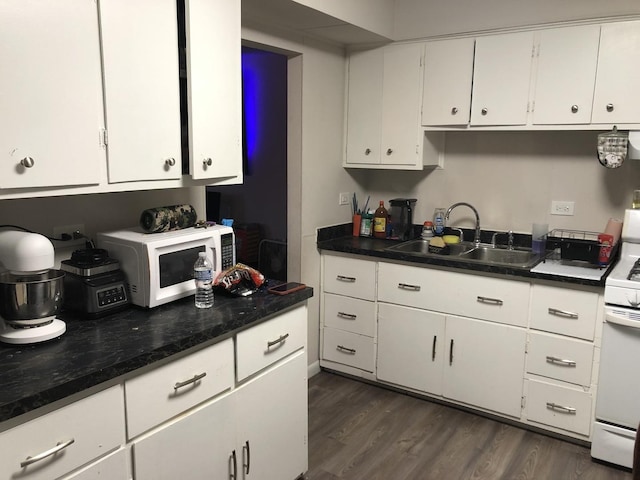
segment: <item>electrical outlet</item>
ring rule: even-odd
[[[339,205],[349,205],[351,202],[352,194],[349,192],[344,192],[339,194]]]
[[[555,215],[574,216],[574,210],[575,202],[571,201],[552,201],[550,214]]]
[[[56,239],[69,238],[69,240],[64,242],[65,244],[71,246],[73,241],[74,243],[72,244],[83,243],[85,240],[82,235],[85,235],[85,228],[84,224],[76,224],[72,225],[68,225],[56,227],[53,228],[53,237]]]

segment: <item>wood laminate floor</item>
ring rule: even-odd
[[[430,480],[486,479],[551,480],[581,479],[598,480],[630,480],[631,473],[592,461],[587,448],[496,421],[451,407],[413,397],[326,372],[322,372],[309,380],[309,465],[308,480]]]

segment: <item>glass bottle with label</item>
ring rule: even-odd
[[[373,224],[373,233],[374,237],[379,238],[387,238],[387,228],[388,212],[384,205],[384,201],[380,201],[379,206],[374,213]]]

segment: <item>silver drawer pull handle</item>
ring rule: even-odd
[[[195,383],[197,382],[206,376],[206,372],[202,372],[204,373],[194,375],[194,377],[188,380],[180,382],[177,382],[174,386],[174,391],[176,391],[181,388]]]
[[[571,360],[563,359],[553,356],[546,356],[546,361],[549,363],[571,367],[576,367],[576,362]]]
[[[546,407],[551,410],[560,411],[565,413],[574,415],[577,413],[575,408],[569,407],[568,407],[551,402],[547,402]]]
[[[547,312],[551,315],[559,316],[565,318],[577,319],[578,318],[578,314],[573,312],[566,311],[554,308],[549,308]]]
[[[477,296],[477,302],[482,303],[495,305],[499,305],[499,306],[503,305],[503,301],[499,299],[490,298],[490,297]]]
[[[353,314],[349,314],[344,312],[338,312],[338,317],[347,319],[354,320],[357,318],[357,315]]]
[[[276,345],[282,345],[289,336],[288,332],[287,334],[281,335],[280,336],[277,340],[269,341],[267,343],[267,349],[268,349]]]
[[[398,286],[399,290],[400,289],[415,291],[420,291],[421,287],[418,285],[414,285],[402,283],[399,283]]]
[[[350,282],[352,283],[356,281],[356,278],[354,277],[350,277],[339,275],[336,276],[337,280],[345,282]]]
[[[355,355],[356,354],[356,350],[354,349],[348,348],[338,344],[337,349],[340,351],[351,354]]]
[[[75,442],[73,438],[65,442],[57,442],[56,446],[46,451],[32,457],[31,456],[27,457],[24,461],[20,463],[20,467],[23,468],[44,459],[61,451],[69,446]]]

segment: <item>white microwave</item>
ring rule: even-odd
[[[139,306],[152,308],[196,293],[193,275],[193,268],[199,253],[204,250],[213,266],[213,276],[234,265],[236,261],[234,233],[232,227],[217,225],[204,228],[191,228],[159,233],[146,233],[138,228],[133,228],[116,231],[97,233],[97,247],[107,250],[109,256],[119,261],[120,267],[126,275],[132,303]]]

